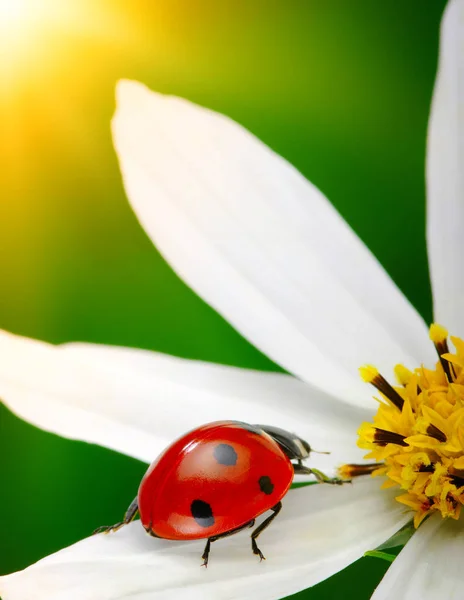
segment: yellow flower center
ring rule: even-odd
[[[395,373],[400,385],[392,387],[373,366],[365,366],[360,369],[362,378],[376,387],[380,393],[378,410],[372,423],[363,423],[358,432],[358,446],[369,451],[365,458],[374,459],[375,463],[363,465],[345,465],[340,468],[340,474],[346,478],[369,473],[373,476],[387,476],[382,488],[398,486],[405,492],[395,498],[414,510],[414,526],[418,526],[427,515],[437,511],[443,516],[458,519],[464,500],[464,341],[458,338],[450,337],[456,352],[450,352],[448,346],[448,332],[441,326],[433,324],[430,329],[430,337],[436,347],[439,358],[434,370],[429,370],[422,366],[413,372],[401,365],[396,366]]]

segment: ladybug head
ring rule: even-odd
[[[270,436],[280,447],[290,460],[296,459],[297,460],[302,460],[308,458],[312,450],[309,443],[295,434],[274,426],[262,425],[258,425],[258,427]]]
[[[312,449],[309,443],[303,439],[301,438],[296,438],[295,436],[295,440],[296,439],[299,441],[303,448],[305,453],[305,458],[309,457],[310,453],[311,453]]]

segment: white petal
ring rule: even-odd
[[[428,208],[428,250],[434,301],[435,320],[447,327],[453,334],[464,338],[464,270],[462,263],[464,252],[464,0],[451,0],[448,4],[442,21],[438,72],[434,93],[428,133],[427,178]]]
[[[213,543],[208,570],[200,568],[200,559],[205,541],[187,542],[171,542],[149,538],[137,521],[116,533],[92,537],[42,560],[24,571],[0,579],[0,590],[3,600],[109,600],[128,598],[132,600],[201,600],[221,600],[237,598],[255,600],[278,599],[315,584],[345,567],[394,533],[409,517],[404,515],[403,507],[394,501],[391,493],[380,491],[378,481],[370,479],[341,487],[319,485],[292,491],[285,497],[283,510],[272,525],[259,537],[259,545],[268,559],[260,564],[251,552],[247,532]]]
[[[464,555],[464,517],[457,521],[450,519],[442,519],[440,515],[436,515],[424,523],[413,536],[389,569],[373,596],[371,600],[462,600],[464,585],[464,572],[462,563]]]
[[[316,450],[332,450],[331,456],[314,455],[313,466],[331,470],[337,463],[360,461],[362,453],[355,445],[357,426],[370,415],[360,409],[344,405],[288,375],[252,371],[181,359],[148,351],[86,344],[55,346],[0,331],[0,397],[13,412],[35,425],[63,436],[99,444],[149,462],[169,443],[195,426],[219,419],[236,419],[253,423],[274,424],[297,432],[311,443]]]
[[[113,133],[128,196],[142,226],[179,275],[248,339],[275,361],[297,376],[354,404],[370,404],[370,392],[358,379],[357,368],[366,362],[375,363],[387,376],[398,361],[415,366],[433,355],[422,320],[375,259],[321,193],[290,165],[241,127],[225,117],[182,100],[153,93],[139,83],[124,81],[118,84],[118,107],[113,122]]]

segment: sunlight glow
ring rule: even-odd
[[[72,10],[76,6],[74,2],[60,2],[57,0],[0,0],[0,35],[13,39],[24,36],[27,32],[36,31],[44,27],[56,25],[68,19],[74,11]]]
[[[0,0],[0,25],[1,27],[10,25],[14,22],[20,20],[25,10],[24,2],[20,0]]]
[[[149,43],[139,19],[114,0],[0,0],[0,97],[2,178],[11,177],[12,186],[17,186],[27,165],[37,162],[31,156],[41,144],[52,147],[59,136],[64,140],[73,140],[73,152],[82,152],[83,156],[97,164],[97,158],[93,156],[92,132],[87,127],[88,113],[83,107],[91,105],[101,89],[100,77],[96,75],[96,65],[105,65],[104,72],[113,67],[116,80],[121,58],[137,52]],[[113,82],[109,81],[108,92],[111,98]],[[100,63],[93,60],[96,52],[100,58]]]
[[[126,42],[129,48],[140,39],[126,15],[119,11],[107,0],[0,0],[0,104],[6,95],[11,96],[17,87],[32,84],[39,75],[43,76],[45,70],[50,72],[64,60],[68,60],[79,40],[93,38],[98,44],[111,43],[121,44]]]

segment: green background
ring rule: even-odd
[[[438,33],[444,2],[436,0],[379,1],[369,0],[215,0],[95,2],[85,8],[81,29],[50,27],[35,43],[27,61],[17,66],[17,78],[1,85],[0,251],[0,328],[57,343],[80,340],[147,348],[185,357],[269,370],[278,368],[245,341],[176,277],[140,228],[125,199],[108,128],[114,106],[114,83],[121,77],[140,79],[155,90],[178,94],[232,116],[293,163],[323,191],[381,261],[403,291],[429,322],[432,313],[426,257],[424,163],[426,128],[437,59]],[[102,523],[116,522],[136,490],[146,465],[102,448],[59,438],[29,426],[1,407],[0,572],[7,573],[22,568],[48,554],[81,539]],[[382,561],[367,557],[298,598],[368,598],[388,566]]]

